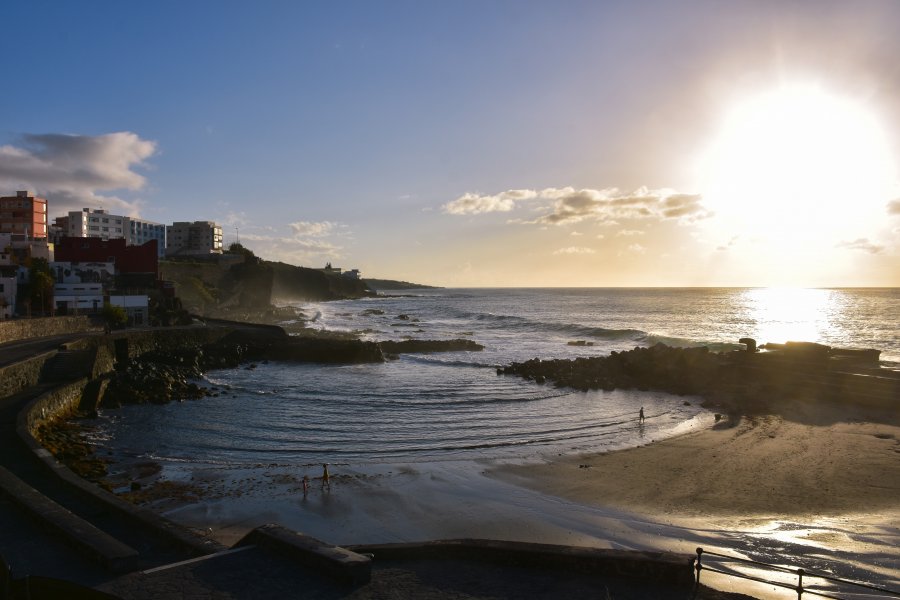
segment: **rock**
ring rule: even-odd
[[[392,341],[384,341],[379,343],[383,352],[395,354],[400,353],[421,353],[438,352],[461,351],[480,351],[485,347],[469,339],[458,338],[449,340],[414,340]]]

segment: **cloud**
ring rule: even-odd
[[[643,235],[646,233],[641,230],[621,230],[616,233],[616,236],[636,236]]]
[[[509,190],[496,195],[488,196],[468,193],[444,205],[442,209],[446,214],[461,215],[478,214],[494,212],[510,212],[514,207],[516,202],[535,198],[538,194],[531,190]]]
[[[573,237],[579,237],[584,235],[583,233],[576,231],[572,231],[569,235]]]
[[[292,248],[294,251],[301,250],[306,253],[313,254],[332,254],[340,252],[342,248],[336,244],[323,240],[310,240],[293,237],[277,236],[271,236],[256,234],[241,234],[242,241],[263,242],[268,245],[274,246],[279,245]]]
[[[866,238],[857,238],[856,240],[850,241],[843,241],[837,244],[836,247],[863,251],[872,254],[879,254],[884,250],[884,246],[875,243]]]
[[[320,237],[329,235],[335,229],[335,224],[329,221],[317,222],[297,221],[288,225],[293,231],[295,236]]]
[[[587,247],[581,247],[571,246],[569,247],[561,248],[553,252],[554,255],[574,255],[594,254],[597,252],[595,250]]]
[[[702,204],[700,195],[679,193],[669,189],[650,190],[643,187],[631,193],[624,193],[614,187],[601,190],[566,187],[537,190],[512,190],[489,196],[468,193],[443,206],[443,211],[448,214],[461,215],[511,211],[520,203],[532,200],[551,201],[551,205],[543,209],[543,214],[532,220],[517,219],[509,221],[522,224],[557,225],[575,224],[588,220],[602,222],[608,222],[617,219],[677,219],[683,222],[691,222],[711,216],[709,212]]]
[[[140,207],[140,201],[126,201],[116,196],[102,193],[117,190],[140,191],[146,184],[146,178],[133,169],[147,166],[144,161],[155,154],[157,147],[155,142],[142,139],[132,132],[118,132],[96,136],[57,134],[26,134],[20,137],[20,145],[0,145],[0,188],[5,189],[30,189],[49,200],[51,214],[59,214],[84,207],[102,207],[116,211],[124,211],[131,215],[136,214]]]
[[[241,242],[252,249],[257,255],[270,260],[278,260],[293,264],[309,266],[322,266],[325,262],[345,259],[344,249],[339,240],[352,239],[352,233],[346,225],[338,222],[326,221],[316,222],[298,221],[287,224],[288,234],[275,233],[271,234],[241,231]],[[252,226],[247,229],[262,229]]]
[[[887,208],[887,212],[891,215],[900,216],[900,199],[896,199],[888,203]]]
[[[641,254],[645,252],[646,248],[640,244],[635,243],[628,246],[627,249],[628,251]]]
[[[716,247],[716,251],[726,251],[732,247],[736,244],[740,236],[732,236],[726,244],[723,244]]]

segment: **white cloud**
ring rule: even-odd
[[[146,178],[133,169],[147,166],[144,161],[156,153],[156,142],[142,139],[132,132],[118,132],[96,136],[58,134],[22,135],[19,146],[8,145],[0,146],[0,189],[12,190],[25,189],[36,192],[48,200],[51,216],[86,207],[100,207],[133,215],[138,213],[141,203],[135,200],[129,201],[104,193],[115,190],[141,190],[146,184]]]
[[[322,237],[331,234],[335,227],[335,223],[327,221],[317,222],[297,221],[288,225],[298,237],[304,236],[309,237]]]
[[[863,251],[872,254],[878,254],[884,251],[884,246],[873,242],[866,238],[857,238],[856,240],[839,242],[836,246],[840,248],[844,248]]]
[[[617,219],[677,219],[683,222],[690,222],[709,217],[710,213],[701,203],[701,195],[679,193],[670,189],[651,190],[643,187],[631,193],[624,193],[614,187],[601,190],[566,187],[538,190],[509,190],[496,195],[483,195],[468,193],[442,206],[446,214],[462,215],[512,211],[519,203],[536,199],[553,202],[551,206],[542,210],[543,214],[532,220],[515,219],[509,221],[524,224],[557,225],[575,224],[587,220],[607,222]]]
[[[641,254],[645,252],[646,248],[640,244],[635,243],[628,246],[627,249],[628,251]]]
[[[518,201],[534,199],[538,194],[532,190],[509,190],[499,194],[490,196],[468,193],[442,206],[443,213],[457,215],[479,214],[493,212],[510,212]]]
[[[579,237],[584,235],[583,233],[576,231],[572,231],[571,233],[570,231],[570,236],[575,237]]]
[[[900,216],[900,199],[896,199],[888,203],[887,208],[887,212],[891,215]]]
[[[587,247],[581,247],[571,246],[569,247],[561,248],[553,252],[554,255],[575,255],[594,254],[597,252],[595,250]]]
[[[646,234],[641,230],[621,230],[616,233],[616,236],[626,236],[624,237],[633,236],[638,236]]]

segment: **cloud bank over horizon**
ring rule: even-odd
[[[135,133],[124,131],[95,136],[67,134],[22,134],[17,145],[0,145],[0,188],[11,190],[30,190],[47,199],[51,204],[51,216],[86,207],[97,208],[101,206],[114,212],[121,212],[129,216],[137,216],[141,207],[141,200],[127,200],[108,193],[117,190],[137,191],[146,187],[147,179],[134,169],[147,166],[145,161],[157,152],[156,142],[143,139]]]
[[[510,222],[521,224],[556,225],[572,225],[586,221],[613,222],[619,219],[652,219],[663,220],[676,219],[684,223],[691,223],[710,217],[711,213],[702,203],[702,195],[682,193],[671,189],[649,189],[643,186],[631,193],[625,193],[617,188],[593,189],[577,189],[573,187],[536,189],[512,189],[493,195],[467,193],[443,205],[441,210],[446,214],[459,216],[512,211],[526,203],[543,200],[552,202],[551,206],[537,207],[543,214],[533,219],[515,219]]]

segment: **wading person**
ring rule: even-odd
[[[642,407],[641,406],[639,413],[639,423],[643,424],[645,420],[644,412],[644,408]]]

